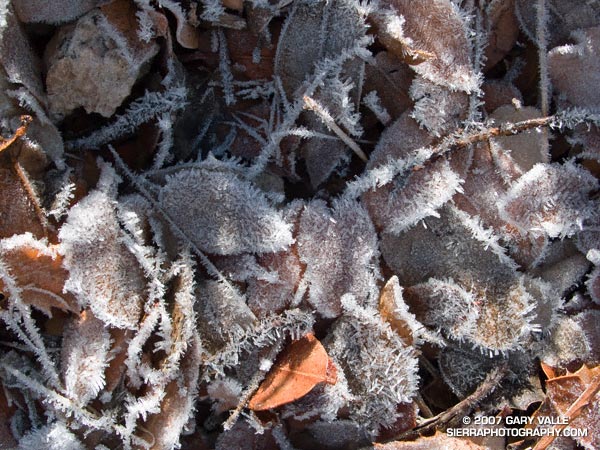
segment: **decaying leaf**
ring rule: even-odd
[[[337,379],[335,366],[327,354],[326,350],[313,334],[309,334],[293,342],[281,353],[257,391],[250,400],[248,407],[253,410],[260,411],[274,408],[301,398],[320,383],[335,384]]]
[[[534,415],[533,427],[552,427],[556,430],[560,430],[566,427],[576,430],[588,430],[584,437],[575,432],[572,436],[579,444],[587,448],[597,448],[600,444],[600,366],[590,368],[584,365],[574,373],[570,373],[546,380],[547,397]],[[543,437],[539,440],[534,448],[538,450],[542,450],[548,447],[556,436],[556,432]],[[562,420],[556,420],[560,418],[567,418]]]
[[[439,449],[452,450],[483,450],[488,448],[476,444],[468,439],[465,439],[447,436],[445,433],[437,432],[434,436],[426,437],[421,437],[415,441],[402,442],[402,441],[393,442],[385,444],[375,444],[375,449],[380,450],[435,450]]]
[[[94,9],[81,18],[74,24],[65,25],[59,29],[46,49],[45,58],[48,69],[46,81],[51,112],[58,117],[65,116],[78,107],[84,107],[88,113],[96,112],[106,117],[112,116],[117,108],[130,93],[132,87],[141,74],[144,67],[158,51],[158,46],[155,42],[145,43],[139,39],[136,32],[137,24],[134,5],[127,0],[119,0],[101,9]]]
[[[63,258],[59,251],[58,246],[52,245],[36,240],[30,233],[15,236],[0,241],[0,255],[10,269],[13,276],[20,286],[22,291],[22,301],[43,311],[46,315],[51,316],[51,308],[56,308],[66,311],[78,313],[80,308],[75,297],[71,294],[63,292],[68,273],[62,266]],[[4,285],[0,280],[0,291],[4,292]]]

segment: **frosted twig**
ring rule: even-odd
[[[236,408],[231,413],[228,419],[224,422],[223,426],[224,430],[229,430],[234,426],[238,419],[241,412],[246,406],[258,388],[261,382],[264,378],[267,372],[259,369],[252,378],[242,396]],[[281,350],[284,341],[280,340],[273,346],[266,357],[268,361],[274,361]]]
[[[538,53],[540,78],[540,108],[543,116],[547,115],[549,110],[549,99],[548,97],[550,86],[548,71],[547,53],[546,49],[547,45],[547,39],[546,35],[547,31],[546,27],[547,23],[547,16],[545,0],[537,0],[536,27]]]
[[[335,122],[333,118],[323,105],[307,95],[306,94],[303,98],[306,108],[316,113],[327,127],[333,132],[365,162],[367,162],[368,158],[364,152],[360,148]]]

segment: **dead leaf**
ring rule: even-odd
[[[406,310],[401,311],[398,304],[402,301],[402,289],[399,283],[397,276],[392,276],[381,290],[379,300],[379,311],[383,320],[389,323],[392,329],[404,340],[407,345],[412,345],[415,339],[415,325],[417,325],[415,317]]]
[[[56,308],[66,311],[78,313],[80,309],[77,301],[73,295],[63,293],[64,284],[68,276],[67,272],[62,266],[62,257],[58,252],[57,245],[47,245],[40,241],[36,241],[30,233],[0,242],[2,257],[10,268],[12,274],[16,279],[23,293],[22,301],[39,309],[51,317],[51,308]],[[5,290],[4,283],[0,280],[0,292]]]
[[[587,436],[572,436],[578,443],[586,448],[600,448],[600,366],[590,368],[584,365],[576,372],[549,379],[546,383],[547,397],[534,415],[533,427],[547,427],[552,426],[555,431],[568,427],[575,430],[587,430]],[[545,450],[553,441],[556,433],[548,433],[537,442],[533,450]],[[544,420],[553,420],[557,423],[544,424]],[[567,424],[562,424],[562,420],[556,420],[566,418]]]
[[[282,353],[250,401],[248,407],[255,411],[262,411],[274,408],[301,398],[320,383],[336,384],[337,380],[337,370],[321,343],[311,333],[298,340],[292,342]]]

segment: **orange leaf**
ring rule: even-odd
[[[78,313],[80,309],[77,300],[70,294],[63,294],[63,287],[69,273],[62,267],[62,257],[57,252],[55,246],[50,245],[43,251],[33,245],[24,244],[15,248],[4,250],[3,259],[9,266],[13,275],[23,292],[22,297],[23,301],[43,311],[50,316],[52,307],[67,311]],[[0,280],[0,291],[4,293],[4,283]]]
[[[337,370],[320,342],[311,333],[298,340],[292,342],[280,355],[271,370],[250,401],[248,407],[255,411],[260,411],[278,407],[296,400],[304,396],[318,384],[324,382],[331,384],[335,384],[337,380]]]

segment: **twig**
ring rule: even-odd
[[[365,162],[367,162],[368,158],[364,152],[360,148],[335,122],[333,118],[327,110],[322,105],[312,98],[304,94],[303,98],[306,108],[316,113],[327,127],[333,132],[349,147]]]
[[[411,430],[393,438],[389,441],[402,440],[416,437],[421,434],[430,432],[437,428],[441,428],[445,427],[454,419],[458,416],[463,416],[467,415],[496,388],[508,372],[508,366],[506,363],[492,370],[478,388],[469,396],[451,408],[424,422],[420,425]]]
[[[24,136],[30,123],[33,121],[32,117],[28,115],[22,115],[20,118],[21,124],[10,138],[6,139],[0,137],[0,152],[4,151],[18,139],[23,136]]]
[[[251,379],[236,408],[231,413],[227,420],[223,423],[224,430],[229,430],[234,426],[243,410],[259,387],[267,372],[259,369]],[[267,355],[268,361],[273,361],[277,356],[281,350],[283,345],[283,341],[280,341],[274,345]]]

